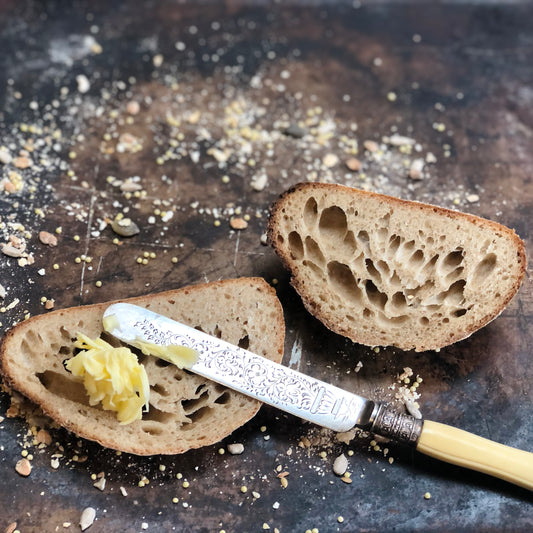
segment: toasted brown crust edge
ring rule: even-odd
[[[126,448],[119,440],[106,440],[99,438],[98,434],[81,433],[67,420],[57,415],[56,411],[42,404],[40,398],[27,387],[24,381],[6,371],[5,362],[10,360],[5,353],[11,337],[17,336],[37,323],[47,321],[54,316],[61,317],[81,307],[88,311],[94,310],[102,313],[109,305],[119,302],[126,302],[136,304],[142,304],[149,301],[155,296],[163,298],[179,293],[187,294],[198,289],[216,286],[220,287],[241,281],[255,283],[271,295],[278,308],[278,323],[274,325],[273,329],[276,333],[276,345],[274,361],[280,363],[283,357],[285,333],[285,327],[283,311],[275,290],[261,277],[244,277],[243,278],[227,279],[197,284],[153,294],[121,299],[117,299],[105,302],[55,310],[49,313],[35,316],[16,325],[5,334],[0,347],[0,374],[7,387],[20,393],[35,404],[39,406],[45,415],[50,417],[61,426],[83,438],[94,441],[105,447],[143,456],[163,454],[167,455],[183,453],[191,449],[210,445],[222,439],[254,417],[263,403],[256,401],[250,405],[242,417],[229,432],[222,432],[216,439],[206,440],[195,446],[184,447],[180,446],[170,449],[151,451],[134,443]]]
[[[302,182],[293,186],[281,194],[271,207],[267,224],[267,242],[273,248],[280,259],[284,268],[291,273],[290,283],[301,297],[304,307],[330,330],[346,337],[354,342],[361,343],[362,339],[348,330],[341,328],[322,313],[315,313],[313,299],[302,289],[298,279],[293,276],[290,257],[278,248],[275,237],[277,220],[280,216],[285,202],[288,197],[302,190],[333,191],[355,194],[381,201],[393,206],[398,205],[422,211],[431,211],[442,216],[471,222],[477,226],[490,229],[507,235],[514,244],[517,251],[517,261],[520,266],[519,275],[505,296],[502,296],[502,303],[493,313],[489,313],[465,330],[452,337],[446,345],[432,345],[428,343],[410,348],[418,352],[439,349],[469,337],[475,332],[489,323],[500,315],[519,289],[526,273],[527,263],[524,243],[515,231],[497,222],[470,214],[430,204],[403,199],[370,191],[367,191],[339,184],[331,184],[311,182]]]

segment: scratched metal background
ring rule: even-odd
[[[287,314],[286,364],[380,400],[392,396],[388,388],[406,365],[424,378],[421,402],[423,415],[532,452],[533,408],[531,351],[533,298],[529,276],[503,315],[469,339],[436,353],[413,354],[384,348],[379,354],[330,333],[304,311],[275,255],[260,243],[267,207],[288,186],[305,178],[308,163],[297,142],[289,138],[270,161],[268,186],[260,192],[250,190],[251,175],[238,168],[224,187],[220,168],[201,166],[186,158],[164,168],[170,179],[164,182],[155,159],[156,143],[129,157],[104,157],[99,150],[107,116],[87,117],[82,104],[119,79],[136,81],[121,97],[150,95],[154,105],[140,117],[138,135],[157,138],[149,113],[162,117],[170,90],[163,73],[178,77],[189,101],[204,90],[214,103],[228,87],[245,93],[256,73],[286,85],[286,94],[302,93],[302,106],[318,105],[342,124],[358,123],[358,139],[379,139],[393,128],[411,135],[438,158],[427,179],[413,184],[402,172],[391,171],[387,179],[371,182],[381,191],[452,207],[459,197],[459,207],[516,228],[531,255],[533,99],[533,7],[530,2],[457,2],[433,4],[422,2],[204,2],[0,1],[0,145],[12,135],[14,124],[31,123],[65,86],[76,93],[76,75],[87,72],[92,86],[79,102],[83,120],[65,119],[64,130],[74,141],[62,144],[62,156],[81,180],[73,182],[60,167],[44,171],[33,195],[0,194],[2,222],[17,220],[32,231],[36,265],[21,268],[13,258],[0,257],[0,283],[7,289],[6,304],[18,297],[20,304],[2,315],[2,331],[25,315],[43,312],[40,296],[54,297],[56,308],[142,294],[207,280],[252,275],[278,280],[277,289]],[[23,420],[7,418],[0,424],[0,530],[15,522],[21,532],[75,531],[82,508],[92,505],[98,513],[90,532],[189,531],[262,532],[264,523],[283,532],[326,531],[455,531],[532,531],[531,493],[508,484],[391,447],[392,466],[363,440],[347,445],[318,438],[308,425],[264,406],[257,417],[219,445],[171,457],[139,458],[115,453],[55,429],[52,445],[42,451],[30,446],[34,469],[27,479],[14,473],[28,427]],[[124,197],[106,182],[107,175],[140,175],[151,198],[172,198],[179,207],[170,223],[141,224],[141,233],[117,248],[108,229],[93,237],[99,220],[116,214],[114,202],[125,203]],[[210,210],[232,202],[253,215],[246,231],[232,232],[225,214],[217,228]],[[271,98],[270,114],[291,116],[300,104],[263,86],[254,94]],[[345,484],[330,471],[335,455],[349,450],[353,484]],[[58,248],[38,247],[37,231],[63,226]],[[246,449],[242,456],[218,455],[219,446],[242,441]],[[140,201],[131,208],[136,217],[146,221],[154,209],[149,201]],[[134,260],[145,250],[158,252],[158,259],[141,268]],[[105,471],[107,483],[103,493],[92,486],[91,475]],[[102,54],[84,53],[87,35],[102,45]],[[72,262],[82,250],[93,256],[92,268]],[[281,489],[276,466],[289,472],[287,489]],[[0,416],[5,416],[10,399],[0,394]],[[155,69],[151,58],[160,53],[165,57],[162,69]],[[77,203],[84,216],[69,216],[67,206]],[[309,451],[297,446],[303,436],[313,437]],[[344,170],[338,170],[338,181],[356,183]],[[175,479],[178,472],[191,482],[187,490]],[[59,469],[50,467],[54,453],[61,453]],[[465,203],[466,194],[479,194],[479,202]],[[150,479],[150,485],[137,487],[142,475]],[[68,161],[67,151],[76,149],[77,159]],[[185,42],[187,54],[176,48],[175,42]],[[358,375],[352,371],[359,360],[364,364]],[[180,260],[175,266],[167,259],[176,253]],[[399,95],[394,103],[387,98],[389,91]],[[34,213],[44,205],[45,219]],[[33,101],[40,103],[37,112],[28,106]],[[72,460],[87,454],[86,462]],[[443,133],[434,125],[447,124]],[[81,243],[68,238],[80,234]]]

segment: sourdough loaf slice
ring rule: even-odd
[[[295,186],[281,196],[272,208],[268,225],[268,240],[292,275],[291,281],[309,311],[332,330],[362,344],[373,346],[395,346],[402,349],[420,351],[440,348],[467,337],[496,317],[516,293],[524,276],[526,264],[524,245],[514,231],[492,221],[430,205],[403,200],[339,185],[306,183]]]
[[[99,442],[103,446],[139,455],[174,454],[214,443],[228,435],[255,415],[261,403],[152,356],[138,356],[145,366],[150,385],[150,407],[142,419],[127,425],[120,425],[114,412],[90,406],[83,385],[64,369],[63,361],[73,356],[75,336],[79,331],[94,339],[102,334],[102,315],[110,302],[61,310],[34,317],[16,326],[5,336],[0,353],[2,373],[8,385],[39,405],[43,411],[61,425],[82,437]],[[156,294],[125,300],[189,325],[278,362],[282,360],[284,339],[284,321],[282,309],[274,290],[261,278],[241,278],[203,284]],[[107,341],[116,346],[121,344],[104,333]]]

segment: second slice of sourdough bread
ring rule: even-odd
[[[74,340],[79,331],[94,339],[103,333],[102,316],[110,302],[60,310],[31,318],[12,329],[5,337],[0,353],[1,371],[8,385],[39,405],[43,411],[61,425],[82,437],[99,442],[103,446],[139,455],[176,454],[195,448],[212,444],[224,438],[255,415],[261,403],[190,372],[182,370],[155,357],[139,355],[145,366],[150,385],[150,408],[143,418],[127,425],[120,425],[114,412],[90,406],[83,384],[66,371],[63,362],[74,354]],[[284,319],[281,305],[273,289],[261,278],[241,278],[203,284],[151,295],[125,300],[196,328],[277,362],[282,360],[284,342]],[[121,344],[107,335],[106,340],[115,345]]]
[[[524,245],[514,231],[497,223],[474,216],[426,204],[408,201],[339,185],[305,183],[296,186],[282,195],[272,208],[268,228],[268,240],[291,273],[291,281],[307,309],[330,329],[359,343],[371,346],[395,346],[402,349],[420,351],[440,348],[467,337],[496,317],[516,293],[524,276],[526,264]]]

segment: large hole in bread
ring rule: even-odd
[[[165,397],[169,395],[169,391],[168,390],[164,385],[160,384],[150,385],[150,389],[157,394],[163,397]]]
[[[289,249],[291,256],[294,260],[300,260],[304,254],[304,250],[302,240],[298,232],[292,230],[288,236]]]
[[[200,422],[202,419],[210,415],[212,408],[211,406],[204,406],[193,412],[189,413],[187,415],[191,422],[191,424]],[[187,426],[184,427],[191,427],[191,425]]]
[[[249,349],[250,341],[249,337],[248,335],[244,335],[244,336],[240,338],[238,342],[238,346],[243,349],[247,350]]]
[[[375,284],[371,280],[367,280],[365,284],[365,288],[368,299],[373,305],[379,309],[384,309],[388,299],[388,295],[380,291]]]
[[[424,261],[424,254],[422,250],[416,250],[410,257],[408,261],[408,265],[412,268],[416,268],[420,266]]]
[[[89,398],[82,382],[75,380],[69,376],[58,373],[50,370],[47,370],[36,375],[43,386],[51,393],[61,398],[66,399],[89,406]]]
[[[407,301],[404,293],[400,291],[398,291],[393,294],[392,301],[393,306],[398,309],[402,309],[406,307],[407,307]]]
[[[75,340],[74,339],[69,331],[63,326],[61,326],[59,330],[61,337],[66,344],[71,343]]]
[[[319,228],[321,235],[323,238],[337,242],[343,240],[347,231],[347,221],[345,212],[339,206],[331,206],[322,211],[319,222]]]
[[[357,236],[357,240],[360,245],[362,249],[368,252],[370,248],[370,238],[368,232],[364,230],[362,230],[358,232]]]
[[[323,267],[325,264],[325,258],[317,242],[309,236],[305,240],[305,248],[307,257],[314,263],[320,267]]]
[[[225,392],[215,399],[215,403],[223,405],[228,404],[231,399],[231,393],[230,395],[229,391],[225,391]]]
[[[328,280],[333,289],[341,296],[350,300],[357,305],[361,304],[362,300],[362,292],[357,283],[351,270],[347,265],[334,261],[328,263],[327,270]]]
[[[451,283],[459,278],[462,274],[464,270],[464,266],[460,266],[446,275],[445,280],[447,283]]]
[[[304,259],[303,264],[303,265],[309,268],[311,272],[311,273],[315,274],[318,278],[322,279],[323,277],[324,272],[323,268],[322,268],[311,261],[305,260]]]
[[[484,257],[484,258],[476,267],[471,281],[475,284],[480,284],[491,274],[495,267],[497,262],[497,258],[495,254],[491,253]]]
[[[376,240],[381,246],[386,245],[387,239],[389,235],[389,232],[387,228],[381,227],[375,231]]]
[[[380,312],[378,312],[377,316],[377,320],[380,325],[385,327],[392,326],[399,326],[405,324],[410,318],[406,315],[397,316],[391,317],[386,315]]]
[[[394,234],[389,238],[388,249],[388,253],[389,257],[392,257],[397,251],[402,242],[402,240],[401,236]]]
[[[184,411],[188,416],[193,412],[202,407],[207,402],[209,395],[208,391],[204,390],[198,398],[187,399],[183,399],[181,402]]]
[[[348,231],[342,243],[342,246],[339,247],[339,252],[345,255],[345,256],[349,256],[354,255],[357,249],[357,244],[355,236],[352,231]]]
[[[464,300],[464,289],[466,284],[465,280],[458,280],[451,285],[445,294],[445,298],[448,303],[454,305],[460,305]]]
[[[303,216],[304,222],[306,226],[310,229],[314,227],[318,214],[318,208],[317,203],[314,197],[310,197],[307,201],[304,207]]]
[[[453,270],[461,264],[463,260],[463,249],[459,248],[449,253],[443,258],[442,263],[443,267],[448,270]]]
[[[29,329],[26,333],[23,342],[23,350],[26,352],[33,353],[35,346],[39,346],[44,344],[43,340],[40,334],[36,331]]]
[[[147,434],[156,437],[162,434],[164,430],[164,428],[159,424],[149,423],[151,424],[143,424],[142,427],[142,431]]]
[[[173,413],[166,412],[159,409],[150,404],[149,407],[148,412],[143,412],[142,416],[142,420],[148,422],[157,422],[163,424],[167,423],[177,416]]]
[[[369,275],[375,282],[380,283],[381,281],[381,275],[374,265],[373,261],[369,258],[368,257],[365,261],[366,269]]]

